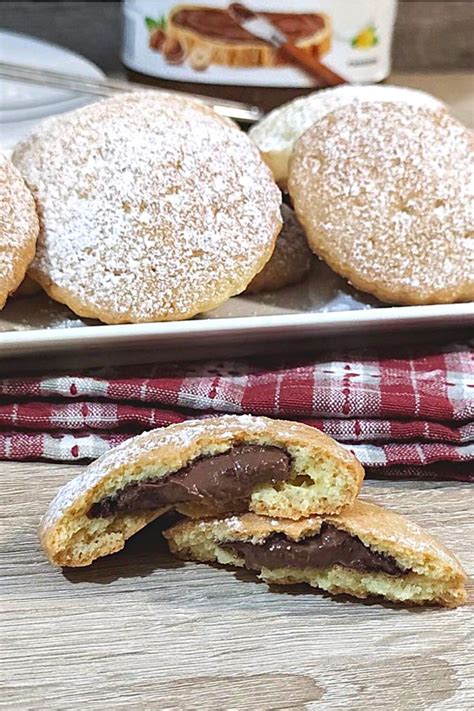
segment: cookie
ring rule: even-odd
[[[10,161],[0,151],[0,310],[4,306],[8,296],[14,292],[21,283],[28,267],[34,256],[39,227],[34,200],[19,172]]]
[[[311,126],[330,112],[348,104],[356,102],[394,102],[419,106],[424,106],[444,111],[445,105],[433,96],[424,92],[403,87],[384,85],[368,85],[362,86],[344,85],[338,87],[319,91],[303,97],[295,99],[277,108],[268,114],[250,130],[249,135],[259,148],[264,159],[271,169],[275,179],[282,187],[286,187],[288,176],[288,165],[290,156],[297,139]]]
[[[215,307],[244,290],[269,259],[281,226],[280,209],[281,195],[251,139],[234,124],[200,103],[173,95],[145,91],[115,96],[45,122],[16,148],[12,158],[23,173],[39,204],[41,228],[36,257],[31,267],[31,275],[51,297],[69,306],[76,314],[112,323],[181,320]]]
[[[28,298],[36,295],[41,292],[41,287],[35,282],[27,275],[24,279],[20,285],[12,295],[12,298]]]
[[[310,246],[335,271],[359,289],[392,304],[435,304],[474,300],[474,247],[473,202],[474,134],[446,113],[425,108],[379,102],[368,104],[359,103],[343,107],[328,115],[306,131],[296,144],[290,161],[289,190],[297,216],[305,230]]]
[[[355,504],[337,516],[312,517],[295,521],[259,516],[251,513],[219,519],[185,520],[165,532],[172,552],[180,558],[234,565],[257,571],[266,583],[287,585],[305,583],[333,594],[348,594],[358,598],[378,596],[390,601],[417,604],[436,604],[452,608],[466,601],[466,575],[456,557],[433,537],[417,525],[389,510],[359,499]]]
[[[58,565],[77,566],[89,565],[96,558],[121,550],[127,539],[151,521],[173,508],[185,515],[193,517],[213,516],[248,510],[261,514],[297,519],[315,513],[337,512],[353,502],[359,491],[364,473],[362,467],[352,454],[321,432],[300,423],[243,415],[194,420],[139,435],[105,454],[63,488],[51,504],[42,521],[40,535],[43,546],[50,561]]]
[[[281,210],[283,221],[283,227],[277,239],[274,251],[271,258],[260,273],[255,277],[247,288],[247,293],[256,293],[277,290],[302,281],[307,275],[310,269],[312,261],[312,253],[308,245],[305,234],[292,209],[283,203]]]

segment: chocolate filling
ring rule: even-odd
[[[201,457],[180,470],[160,478],[151,478],[140,482],[128,484],[114,495],[102,498],[99,502],[92,505],[88,513],[89,518],[108,517],[118,514],[130,514],[153,510],[164,506],[188,503],[209,503],[221,511],[231,510],[236,511],[245,507],[254,488],[259,484],[273,484],[287,480],[289,476],[291,461],[290,455],[278,447],[254,445],[237,445],[222,454]]]
[[[266,44],[266,42],[247,31],[240,23],[240,19],[250,19],[248,15],[253,13],[247,13],[247,17],[243,17],[242,6],[234,4],[230,12],[224,9],[206,7],[186,8],[179,10],[172,15],[172,22],[176,25],[198,33],[208,38],[231,42],[250,42],[260,44]],[[324,18],[317,13],[267,12],[258,13],[268,20],[287,36],[290,41],[296,41],[311,36],[324,28],[325,24]]]
[[[245,566],[252,570],[287,568],[303,569],[307,567],[320,569],[338,565],[364,572],[382,572],[392,575],[399,575],[405,572],[391,556],[376,552],[365,546],[360,539],[327,523],[323,523],[319,534],[309,538],[295,541],[280,533],[273,534],[260,545],[242,541],[229,543],[224,546],[245,559]]]

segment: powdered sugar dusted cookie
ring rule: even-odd
[[[297,142],[290,161],[289,189],[297,216],[304,228],[311,248],[337,272],[358,288],[390,303],[407,304],[431,304],[474,300],[474,251],[473,198],[474,134],[446,113],[425,108],[385,103],[358,103],[335,110],[305,132]]]
[[[300,423],[243,415],[194,420],[143,434],[106,453],[60,491],[46,513],[41,525],[41,540],[49,559],[57,565],[80,566],[90,564],[94,559],[120,550],[130,536],[171,508],[191,517],[213,516],[248,510],[271,516],[279,515],[296,519],[313,513],[336,512],[353,502],[359,491],[363,477],[363,468],[352,454],[321,432]]]
[[[428,107],[438,110],[445,110],[445,105],[439,100],[424,92],[404,87],[385,85],[370,85],[360,86],[344,85],[339,87],[319,91],[284,104],[271,112],[250,130],[249,134],[259,148],[264,159],[271,169],[275,179],[284,188],[287,183],[289,158],[296,141],[310,126],[330,112],[350,103],[361,102],[393,102]]]
[[[31,274],[51,297],[68,305],[77,315],[98,318],[107,323],[136,322],[184,319],[217,306],[244,289],[270,258],[280,228],[280,194],[254,144],[237,126],[202,104],[176,96],[143,91],[114,97],[47,121],[17,147],[12,158],[23,173],[39,204],[41,231]]]
[[[313,257],[306,238],[304,231],[299,223],[293,210],[284,204],[281,208],[283,227],[277,239],[275,249],[271,258],[260,273],[255,277],[247,289],[247,293],[256,293],[268,291],[274,291],[296,283],[302,281],[309,272]]]
[[[39,227],[34,200],[19,172],[10,161],[0,151],[0,309],[3,307],[9,295],[13,293],[21,283],[28,267],[34,256]]]
[[[407,519],[389,510],[359,499],[337,516],[310,517],[296,521],[259,516],[252,513],[218,519],[183,521],[165,532],[171,551],[181,558],[241,566],[259,572],[261,578],[270,584],[291,584],[306,583],[334,594],[346,593],[359,598],[378,595],[390,601],[417,604],[438,604],[452,608],[466,601],[466,574],[453,554],[431,535]]]

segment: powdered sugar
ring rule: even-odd
[[[291,152],[297,139],[311,126],[332,111],[351,103],[370,102],[392,102],[429,107],[435,110],[442,110],[446,107],[442,102],[427,93],[403,87],[384,85],[368,85],[362,86],[344,85],[338,87],[317,92],[294,100],[274,110],[252,129],[249,134],[262,152],[273,173],[276,180],[285,186],[288,178],[288,165]]]
[[[280,195],[248,137],[235,126],[200,104],[150,92],[141,92],[112,98],[47,122],[14,151],[14,159],[37,196],[42,215],[42,232],[33,269],[45,286],[52,283],[66,295],[65,300],[83,315],[93,315],[112,322],[180,319],[212,307],[241,291],[270,255],[280,222],[279,213]]]
[[[228,530],[234,532],[243,531],[245,528],[242,522],[238,516],[234,515],[225,519],[225,524]]]
[[[414,106],[424,106],[436,109],[444,108],[444,104],[439,100],[425,92],[402,87],[387,85],[367,85],[363,86],[349,85],[343,85],[338,87],[316,92],[307,96],[289,102],[271,112],[250,131],[250,136],[262,151],[268,151],[287,147],[290,142],[293,146],[301,134],[314,123],[332,111],[350,103],[371,102],[390,102],[405,103]]]
[[[210,434],[218,438],[218,442],[230,444],[236,433],[244,430],[259,434],[263,433],[266,428],[266,419],[247,415],[226,415],[218,417],[203,419],[189,420],[182,424],[145,433],[123,443],[96,461],[102,471],[110,471],[132,461],[137,457],[154,450],[158,446],[169,446],[179,450],[190,446],[202,437]]]
[[[38,228],[38,223],[33,198],[26,186],[18,171],[4,154],[0,152],[0,309],[6,298],[19,284],[33,255]]]
[[[314,248],[332,267],[358,287],[389,301],[404,303],[431,303],[474,299],[474,253],[472,245],[473,223],[473,138],[469,131],[446,113],[423,108],[383,103],[367,104],[357,103],[331,113],[306,132],[296,144],[290,172],[289,185],[299,219],[303,222]]]

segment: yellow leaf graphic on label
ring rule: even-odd
[[[369,49],[377,45],[379,40],[376,33],[376,29],[374,25],[369,25],[359,32],[352,40],[351,44],[353,48],[364,50]]]

